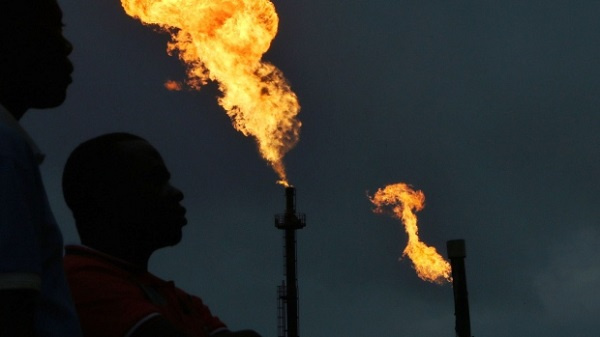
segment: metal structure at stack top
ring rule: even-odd
[[[296,213],[295,200],[295,187],[285,187],[286,203],[286,208],[285,213],[275,215],[275,226],[279,229],[289,229],[294,230],[304,228],[306,225],[305,218],[305,214]]]
[[[284,230],[284,259],[285,281],[278,288],[279,314],[278,337],[299,337],[299,316],[297,271],[296,248],[296,241],[295,234],[296,230],[306,226],[304,214],[297,214],[295,207],[295,187],[286,187],[285,191],[286,199],[286,209],[284,214],[275,215],[275,226],[279,229]]]

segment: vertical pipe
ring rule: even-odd
[[[287,187],[285,188],[286,200],[286,215],[291,214],[291,215],[295,214],[295,188],[293,187]]]
[[[286,272],[287,306],[287,321],[288,337],[298,337],[298,294],[296,270],[296,248],[295,229],[285,229],[286,253]]]
[[[298,299],[297,276],[296,239],[295,232],[297,228],[298,220],[295,208],[295,187],[288,187],[285,189],[286,197],[286,203],[285,220],[286,224],[285,235],[286,262],[287,316],[287,327],[288,333],[287,337],[298,337]]]
[[[447,242],[447,250],[452,270],[453,286],[455,309],[455,329],[457,337],[471,337],[468,298],[464,259],[466,256],[465,240],[451,240]]]

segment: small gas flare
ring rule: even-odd
[[[234,128],[246,136],[251,136],[256,139],[261,156],[268,161],[279,177],[279,183],[285,186],[289,185],[283,160],[284,155],[298,143],[301,122],[297,118],[300,108],[297,97],[280,70],[270,63],[262,61],[262,56],[268,49],[277,31],[279,19],[272,2],[268,0],[120,0],[125,12],[145,24],[157,26],[172,36],[166,50],[170,55],[175,54],[187,65],[187,86],[198,90],[209,81],[216,81],[222,94],[217,100],[232,120]]]
[[[170,80],[169,80],[165,82],[164,85],[167,90],[174,91],[180,91],[183,89],[183,85],[181,82]]]
[[[413,264],[418,276],[423,280],[440,284],[447,282],[451,282],[451,265],[432,247],[428,246],[419,239],[416,212],[424,208],[425,196],[423,192],[419,190],[415,191],[408,185],[404,183],[397,183],[378,190],[373,196],[368,198],[376,207],[373,211],[376,213],[382,213],[389,207],[392,211],[394,216],[403,222],[405,230],[408,235],[408,242],[402,256],[408,255]]]

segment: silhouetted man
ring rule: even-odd
[[[43,156],[28,134],[20,126],[18,121],[30,108],[43,109],[59,106],[65,99],[67,87],[71,82],[72,65],[68,58],[72,48],[69,42],[62,36],[62,13],[56,0],[1,0],[0,5],[0,336],[80,336],[79,327],[62,268],[62,236],[50,210],[38,168]]]
[[[148,272],[148,261],[153,252],[161,248],[177,244],[182,238],[182,226],[186,225],[185,208],[180,205],[183,193],[169,183],[170,174],[157,150],[140,137],[125,133],[114,133],[97,137],[81,144],[72,153],[66,163],[63,175],[63,190],[65,199],[74,215],[82,246],[67,246],[65,260],[65,268],[85,336],[119,337],[124,336],[140,337],[145,336],[202,336],[260,337],[252,331],[229,332],[224,324],[210,312],[198,297],[189,295],[174,286],[173,282],[164,281]]]

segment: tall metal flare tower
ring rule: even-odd
[[[299,320],[298,309],[299,309],[298,300],[297,268],[296,247],[296,230],[306,227],[305,219],[305,215],[296,213],[295,202],[295,187],[285,187],[286,206],[285,213],[275,215],[275,226],[279,229],[284,230],[284,261],[285,279],[278,288],[278,337],[299,337],[298,333],[299,329],[298,324]]]

